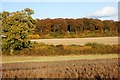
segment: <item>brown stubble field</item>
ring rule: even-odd
[[[5,78],[29,78],[27,79],[32,78],[75,78],[79,79],[77,78],[86,79],[84,78],[95,79],[105,78],[112,79],[110,80],[116,79],[118,80],[118,76],[120,75],[118,71],[120,70],[120,65],[119,61],[120,59],[115,58],[111,58],[109,59],[97,59],[89,60],[85,59],[81,60],[77,60],[61,61],[56,61],[46,62],[48,61],[42,62],[27,62],[11,63],[3,63],[2,66],[2,77]]]
[[[119,37],[92,37],[90,38],[66,38],[52,39],[33,39],[30,41],[36,41],[34,42],[41,43],[49,44],[52,45],[50,44],[55,45],[61,45],[59,44],[66,45],[74,45],[72,44],[77,45],[85,45],[87,43],[96,43],[110,45],[114,45],[118,44]]]

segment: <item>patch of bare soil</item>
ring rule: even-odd
[[[87,78],[91,79],[92,78],[97,79],[106,78],[111,79],[111,80],[116,78],[117,80],[119,76],[120,65],[119,61],[120,59],[97,59],[95,60],[79,60],[63,61],[46,62],[29,62],[13,63],[3,63],[2,66],[2,78],[6,79],[7,78],[27,78],[25,79],[30,78],[63,78],[61,79],[66,78],[72,78],[76,79],[80,78],[82,79]]]

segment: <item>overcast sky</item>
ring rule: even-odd
[[[97,18],[103,20],[118,20],[118,2],[92,2],[94,1],[88,2],[33,2],[35,0],[31,0],[32,2],[16,2],[18,1],[14,2],[4,1],[2,3],[2,11],[10,11],[10,12],[23,10],[25,8],[32,8],[30,9],[34,10],[35,14],[34,13],[33,18],[37,18],[41,19],[48,18],[81,18],[85,17],[92,18]]]

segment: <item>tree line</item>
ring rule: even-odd
[[[87,31],[98,32],[102,34],[102,33],[109,32],[112,34],[113,32],[117,34],[116,35],[118,34],[120,22],[119,21],[107,20],[101,21],[103,20],[88,18],[82,18],[74,19],[70,18],[72,19],[65,18],[67,19],[60,18],[52,19],[46,18],[48,19],[36,19],[36,24],[35,33],[41,35],[49,34],[52,33],[56,33],[63,34],[67,32],[67,33],[71,33],[71,32],[76,34],[83,33]]]

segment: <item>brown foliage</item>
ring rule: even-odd
[[[119,22],[115,21],[107,20],[102,21],[98,19],[87,18],[79,19],[74,19],[70,18],[72,19],[65,18],[67,19],[57,18],[55,19],[40,19],[42,20],[37,19],[36,22],[36,28],[35,33],[36,33],[42,36],[48,34],[54,33],[55,36],[62,35],[64,36],[67,32],[68,34],[71,33],[78,34],[78,35],[87,31],[90,32],[90,31],[95,32],[102,34],[102,36],[113,36],[111,35],[117,36],[118,34]]]

